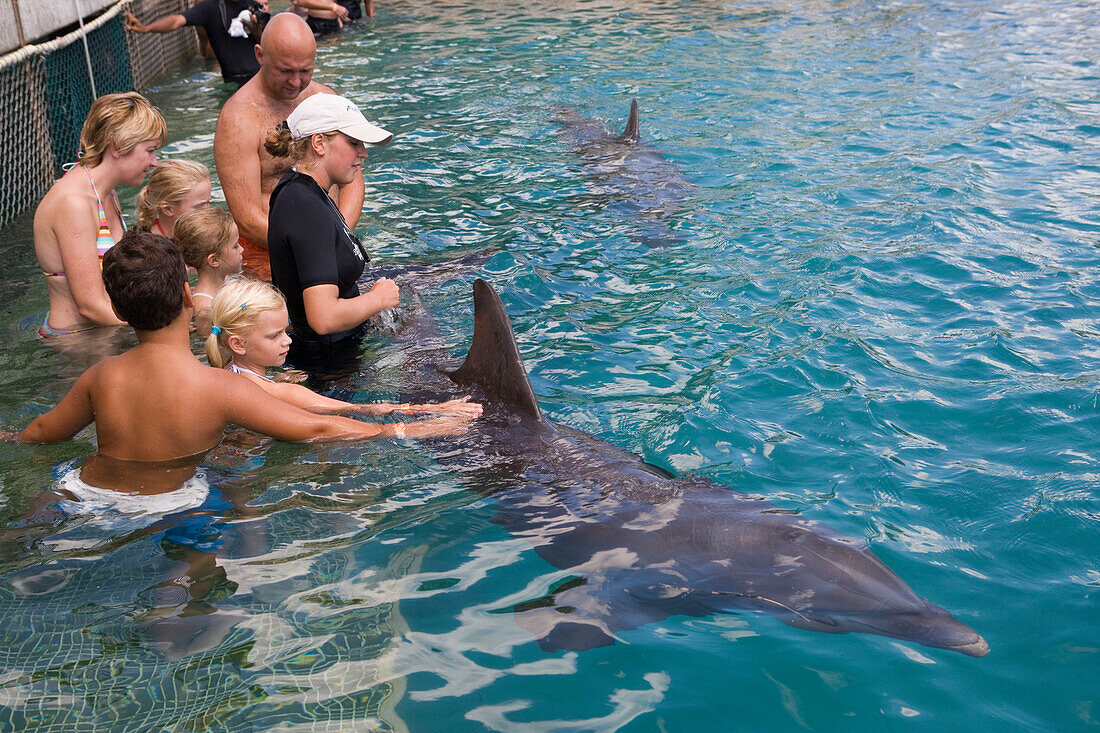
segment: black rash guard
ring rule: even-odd
[[[309,175],[290,170],[285,174],[271,194],[268,235],[269,256],[273,282],[286,297],[289,317],[295,338],[309,342],[332,343],[351,334],[356,330],[330,335],[319,335],[308,325],[302,294],[305,289],[318,285],[337,285],[340,299],[354,298],[359,295],[357,281],[365,269],[367,257],[358,239],[347,225],[336,204]]]
[[[243,9],[259,13],[260,4],[254,0],[202,0],[196,4],[180,13],[184,17],[185,25],[203,27],[219,62],[224,80],[232,83],[243,84],[259,70],[259,64],[255,56],[255,41],[249,37],[243,38],[230,36],[228,31],[230,23]]]

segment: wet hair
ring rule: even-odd
[[[289,158],[294,164],[310,156],[312,135],[301,138],[297,140],[292,139],[291,132],[285,120],[274,127],[270,128],[265,138],[264,146],[266,151],[275,158]],[[327,138],[337,135],[338,131],[321,133]]]
[[[232,361],[233,353],[228,346],[228,338],[234,335],[243,340],[248,340],[262,313],[286,309],[286,299],[274,286],[267,282],[239,276],[226,279],[213,301],[211,307],[212,331],[205,344],[209,365],[220,368],[227,367]]]
[[[188,160],[168,160],[160,163],[155,167],[149,177],[147,185],[140,190],[137,199],[137,217],[139,226],[150,229],[159,216],[159,204],[164,203],[178,205],[198,183],[211,180],[209,170],[203,164]]]
[[[186,268],[178,249],[168,238],[144,230],[130,229],[103,257],[102,274],[104,285],[116,313],[137,331],[153,331],[166,327],[178,317],[183,307],[183,288],[187,282]]]
[[[79,157],[82,165],[92,168],[98,165],[109,148],[123,155],[129,154],[140,142],[154,140],[163,146],[168,138],[166,124],[160,112],[143,96],[136,92],[105,94],[92,103],[81,132]]]
[[[209,206],[192,210],[180,216],[175,225],[173,238],[187,265],[197,270],[207,266],[207,257],[211,255],[219,255],[233,240],[234,219],[226,210],[213,206]]]

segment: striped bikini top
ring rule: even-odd
[[[99,195],[90,171],[86,167],[81,166],[87,173],[90,184],[97,200],[98,214],[98,227],[96,243],[97,254],[101,262],[104,255],[115,243],[109,227],[103,203]],[[121,214],[121,206],[116,192],[112,189],[111,196],[124,231],[126,231],[126,226]]]
[[[111,233],[102,200],[96,187],[90,171],[79,163],[74,166],[79,166],[85,170],[88,176],[89,182],[96,197],[97,203],[98,222],[96,244],[97,255],[101,264],[104,256],[109,249],[114,246],[115,242]],[[116,192],[112,189],[111,198],[114,204],[124,231],[126,231],[126,225],[121,213],[121,206]],[[65,277],[65,272],[45,272],[45,277]]]

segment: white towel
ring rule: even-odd
[[[231,22],[229,30],[229,35],[233,37],[246,38],[250,35],[245,26],[246,22],[251,23],[253,19],[249,10],[242,10],[236,18]]]

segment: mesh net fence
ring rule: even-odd
[[[138,35],[125,30],[123,22],[126,12],[132,12],[146,23],[189,7],[193,0],[129,0],[117,3],[79,29],[54,40],[22,48],[0,59],[0,133],[0,227],[4,227],[23,211],[37,203],[60,172],[61,165],[76,159],[81,128],[95,95],[144,89],[158,76],[196,53],[197,41],[194,29],[186,28],[166,34]]]
[[[134,89],[146,89],[160,75],[178,66],[182,60],[195,56],[198,50],[198,36],[193,28],[185,28],[165,34],[138,34],[129,32],[125,33]],[[194,4],[195,0],[132,0],[128,4],[128,10],[146,24],[170,14],[180,12]]]
[[[44,57],[32,56],[0,69],[0,97],[4,112],[0,117],[0,226],[4,226],[16,216],[43,196],[51,183],[54,167],[54,160],[44,85]]]

